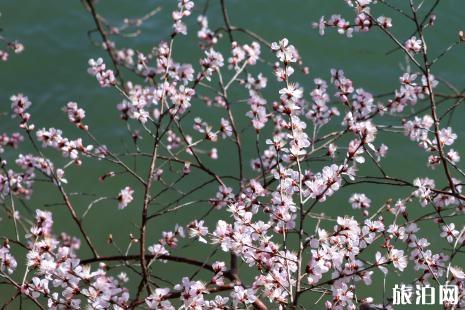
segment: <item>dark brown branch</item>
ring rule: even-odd
[[[113,64],[114,70],[117,77],[123,89],[127,90],[123,77],[119,69],[119,64],[117,60],[112,46],[109,40],[103,24],[96,10],[92,0],[84,0],[88,10],[92,16],[98,31],[100,33],[102,40],[104,44],[104,47],[108,54]]]

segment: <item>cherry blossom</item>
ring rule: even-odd
[[[94,75],[99,83],[101,87],[109,87],[116,84],[116,79],[112,70],[107,70],[102,58],[101,58],[96,59],[98,60],[90,59],[88,63],[90,67],[89,68],[88,70],[89,74]]]
[[[133,189],[127,186],[128,187],[123,188],[118,195],[117,199],[119,203],[118,205],[118,209],[123,209],[127,207],[127,205],[133,201],[133,197],[134,191]]]
[[[415,53],[419,53],[421,51],[422,47],[422,42],[414,36],[412,37],[404,43],[404,45],[407,51]]]

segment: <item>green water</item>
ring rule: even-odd
[[[115,91],[98,88],[95,79],[86,73],[88,58],[106,57],[105,52],[90,42],[86,32],[95,28],[92,20],[79,1],[29,0],[0,0],[0,27],[5,37],[18,39],[25,44],[26,50],[22,55],[12,55],[7,63],[0,63],[0,111],[8,111],[10,95],[21,92],[27,95],[34,104],[30,110],[37,128],[54,126],[63,129],[66,136],[75,137],[79,132],[70,125],[61,109],[68,101],[77,101],[87,112],[87,121],[94,135],[118,152],[132,148],[124,124],[119,120],[115,105],[122,99]],[[310,67],[310,75],[299,80],[308,93],[313,85],[311,80],[318,76],[329,79],[329,68],[342,68],[357,87],[362,87],[375,94],[393,90],[398,84],[398,78],[401,74],[400,64],[405,62],[400,53],[384,55],[393,46],[378,30],[368,34],[355,34],[354,39],[348,39],[329,30],[328,36],[322,37],[309,26],[321,16],[339,12],[351,17],[342,0],[244,0],[228,2],[231,20],[234,25],[251,29],[269,41],[276,41],[285,36],[298,48],[306,65]],[[67,170],[68,185],[66,191],[115,196],[124,185],[133,185],[139,195],[131,206],[122,211],[116,211],[116,202],[101,202],[90,212],[85,222],[94,243],[107,255],[117,255],[115,248],[106,243],[107,235],[112,234],[116,244],[125,249],[131,232],[137,235],[142,191],[125,176],[102,183],[96,179],[112,167],[100,162],[85,159],[84,164],[92,173],[84,175],[75,166]],[[148,52],[159,40],[168,38],[170,21],[169,17],[174,1],[132,1],[112,0],[99,3],[97,9],[111,21],[119,24],[123,18],[139,16],[160,5],[164,10],[144,24],[141,36],[117,42],[121,45]],[[425,165],[427,156],[405,138],[398,136],[384,141],[391,149],[384,165],[389,175],[412,180],[416,176],[438,175],[438,171],[432,173]],[[430,50],[434,56],[456,40],[458,31],[464,28],[465,0],[448,0],[441,3],[437,12],[437,26],[428,32]],[[375,209],[389,198],[397,199],[408,192],[394,188],[381,188],[373,186],[356,186],[345,189],[315,210],[332,215],[350,214],[351,210],[347,200],[351,192],[364,191],[372,200]],[[35,194],[27,204],[30,209],[51,208],[55,215],[55,232],[65,231],[80,236],[64,206],[47,206],[59,201],[56,190],[38,183]],[[454,50],[432,70],[436,76],[454,82],[459,89],[465,87],[465,50],[460,47]],[[172,217],[166,217],[151,223],[148,229],[150,240],[158,240],[162,231],[172,229],[175,223],[185,224],[209,210],[206,204]],[[175,60],[184,62],[196,61],[201,53],[193,48],[197,29],[195,18],[190,18],[187,23],[192,26],[189,37],[175,42]],[[211,163],[214,170],[221,174],[234,173],[236,166],[233,145],[219,147],[220,160]],[[186,270],[183,266],[157,264],[154,268],[163,277],[176,282]],[[453,147],[464,155],[465,144],[460,143],[465,127],[462,120],[464,109],[459,107],[451,122],[459,136],[459,143]],[[189,253],[201,258],[211,253],[213,249],[185,246],[185,241],[175,254]],[[394,31],[404,40],[413,30],[412,25],[394,17]],[[210,16],[210,27],[214,29],[223,23],[217,1],[211,1]],[[381,302],[382,281],[376,281],[366,292]],[[0,120],[0,132],[16,130],[16,122],[3,116]],[[83,213],[93,197],[73,198],[78,213]],[[439,246],[438,228],[431,224],[425,234],[433,244]],[[202,111],[204,119],[211,119],[215,112],[202,109],[203,103],[193,102],[192,114]],[[413,274],[406,272],[404,276],[389,274],[388,285],[410,280]],[[1,215],[0,234],[11,233],[12,225]],[[252,135],[244,141],[248,157],[255,155]],[[207,178],[197,175],[180,185],[185,189]],[[45,153],[62,165],[66,162],[51,149]],[[269,101],[277,97],[277,83],[267,91]],[[381,6],[376,6],[375,14],[394,15]],[[12,294],[0,286],[0,301]],[[267,60],[274,61],[272,56],[263,45],[263,55]],[[160,204],[172,201],[173,197],[166,195],[160,197]],[[211,215],[210,222],[226,216],[222,212]],[[193,197],[205,199],[211,191],[206,190]],[[147,163],[142,160],[137,165],[138,171],[143,171]],[[89,255],[83,243],[82,257]],[[247,126],[246,118],[241,118],[241,127]],[[243,94],[237,93],[235,99],[243,99]],[[371,169],[362,169],[361,173],[371,173]],[[246,111],[240,105],[235,112]],[[148,151],[147,138],[142,145]],[[269,75],[267,66],[260,68]],[[392,1],[403,6],[405,1]],[[445,180],[438,176],[437,183]],[[321,304],[311,308],[321,309]],[[12,152],[7,158],[14,158]],[[238,35],[239,40],[247,39]]]

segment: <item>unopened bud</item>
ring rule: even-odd
[[[131,232],[129,236],[130,237],[130,241],[136,243],[138,243],[138,240]]]
[[[434,14],[432,14],[429,19],[429,26],[434,26],[437,16]]]
[[[461,42],[465,42],[465,36],[464,31],[460,30],[462,31],[459,31],[459,39]]]

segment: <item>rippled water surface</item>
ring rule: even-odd
[[[76,101],[86,109],[93,133],[106,144],[117,145],[120,151],[129,146],[126,129],[119,120],[115,106],[121,99],[118,94],[108,89],[100,89],[93,78],[86,73],[88,59],[107,55],[89,40],[88,31],[95,29],[93,21],[78,0],[0,0],[0,26],[5,37],[19,39],[26,47],[24,54],[11,57],[7,63],[0,63],[0,111],[8,111],[10,94],[21,92],[27,95],[33,103],[31,110],[34,123],[39,127],[60,127],[70,136],[78,134],[66,121],[61,108],[69,101]],[[318,20],[320,16],[340,12],[350,15],[342,0],[232,0],[228,1],[232,23],[252,30],[272,42],[286,36],[298,48],[311,73],[300,81],[308,96],[314,77],[329,78],[329,68],[342,68],[357,86],[377,94],[392,91],[397,85],[405,60],[399,53],[385,54],[393,45],[378,31],[364,35],[356,34],[352,40],[330,31],[324,38],[311,28],[311,23]],[[143,25],[141,36],[118,41],[121,45],[148,52],[159,40],[169,38],[169,15],[175,1],[139,1],[108,0],[98,2],[97,8],[109,21],[119,24],[123,18],[139,16],[159,6],[163,11]],[[95,242],[109,254],[115,254],[114,248],[106,244],[107,235],[112,233],[117,243],[126,246],[129,233],[136,233],[140,207],[137,203],[123,211],[117,213],[113,203],[99,204],[89,215],[85,225],[92,233]],[[465,29],[465,0],[446,0],[439,5],[437,26],[429,32],[429,48],[434,56],[457,39],[458,30]],[[391,150],[385,166],[390,175],[401,174],[407,178],[432,173],[424,168],[427,156],[400,136],[386,141]],[[92,193],[102,192],[106,195],[115,195],[127,182],[122,178],[102,184],[95,180],[107,167],[103,163],[87,162],[86,166],[92,168],[92,175],[83,175],[78,168],[71,168],[68,173],[69,184],[68,191]],[[350,212],[347,198],[351,191],[366,191],[377,208],[390,197],[398,197],[404,191],[396,189],[381,189],[371,186],[359,187],[344,191],[339,197],[330,199],[317,211],[335,215]],[[454,50],[432,70],[440,78],[452,81],[460,88],[465,88],[465,49],[461,47]],[[32,208],[52,208],[55,213],[56,231],[69,230],[78,236],[63,205],[48,206],[53,200],[54,190],[40,185],[28,205]],[[200,56],[199,50],[194,49],[197,26],[194,18],[189,18],[189,25],[193,26],[190,36],[175,43],[175,59],[185,62],[196,61]],[[196,214],[204,214],[204,210],[192,210],[185,219],[181,212],[174,221],[163,219],[153,224],[150,229],[151,239],[157,240],[162,230],[171,228],[177,222],[184,224]],[[231,171],[236,166],[227,155],[229,149],[219,149],[220,160],[213,165],[220,170]],[[394,18],[395,30],[403,41],[413,32],[412,26]],[[210,28],[223,24],[217,1],[211,1]],[[458,109],[452,121],[459,136],[464,134],[464,109]],[[172,273],[181,275],[184,268],[158,265],[162,276]],[[0,132],[16,129],[16,122],[4,117],[0,121]],[[76,197],[75,204],[79,212],[83,212],[91,199]],[[372,293],[383,289],[381,280],[371,287]],[[0,221],[0,232],[3,234],[12,227]],[[437,227],[431,226],[430,239],[437,240]],[[465,151],[465,144],[460,137],[458,150]],[[201,111],[201,103],[194,103],[193,112]],[[392,14],[379,5],[379,14]],[[272,62],[272,57],[263,46],[265,57]],[[278,96],[270,89],[270,101]],[[187,247],[179,252],[198,251]],[[214,116],[214,112],[207,112],[206,118]],[[169,197],[163,197],[160,202],[170,201]],[[0,286],[0,300],[4,297]],[[399,0],[392,3],[406,4]],[[263,65],[264,72],[270,69]]]

